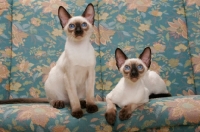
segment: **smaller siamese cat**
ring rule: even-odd
[[[163,97],[167,97],[171,96],[168,91],[164,82],[160,76],[155,72],[150,70],[149,69],[151,62],[151,49],[148,47],[144,49],[144,51],[140,54],[139,58],[134,58],[128,59],[121,49],[117,48],[115,52],[116,65],[123,76],[116,86],[106,97],[107,107],[106,111],[105,116],[106,119],[109,124],[113,125],[116,119],[116,105],[120,107],[121,109],[119,113],[119,119],[122,120],[126,120],[130,118],[133,111],[138,107],[149,101],[149,98]]]
[[[66,11],[64,7],[60,6],[58,10],[58,16],[60,20],[61,25],[67,35],[67,37],[65,45],[65,49],[59,58],[55,66],[51,70],[47,79],[45,83],[45,90],[47,98],[31,99],[16,99],[4,100],[0,101],[0,104],[23,103],[40,103],[49,102],[53,107],[57,108],[61,108],[65,107],[65,104],[70,104],[72,113],[70,114],[76,118],[80,118],[83,116],[83,112],[81,108],[86,108],[87,113],[93,113],[99,110],[94,100],[95,69],[96,60],[94,48],[92,46],[90,42],[90,37],[93,32],[94,18],[95,14],[94,7],[90,2],[86,8],[82,15],[82,16],[72,16]]]

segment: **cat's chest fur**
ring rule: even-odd
[[[71,41],[67,41],[65,47],[65,56],[68,60],[66,61],[70,62],[70,64],[74,66],[87,67],[95,66],[96,62],[94,49],[93,48],[90,42],[86,40],[87,41],[83,41],[80,43],[75,42]]]
[[[115,88],[110,92],[108,96],[110,96],[113,103],[117,104],[118,106],[122,108],[126,105],[134,103],[135,104],[144,103],[148,101],[148,97],[149,93],[147,88],[145,86],[141,80],[137,81],[136,83],[132,83],[126,79],[125,78],[121,78],[121,79]]]

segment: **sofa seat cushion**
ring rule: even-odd
[[[131,131],[135,130],[139,131],[156,130],[164,130],[164,129],[173,131],[174,128],[178,129],[183,130],[183,129],[178,128],[183,126],[188,128],[185,130],[192,130],[197,129],[197,128],[200,123],[200,95],[196,95],[192,96],[180,96],[165,98],[156,99],[152,99],[146,104],[140,107],[133,112],[131,118],[128,120],[122,121],[121,122],[117,116],[116,120],[117,119],[115,123],[114,130],[115,131]],[[118,107],[118,114],[120,109]]]
[[[117,115],[116,120],[114,126],[110,126],[106,121],[104,116],[106,109],[106,102],[98,102],[99,111],[93,114],[89,114],[84,110],[84,115],[81,119],[77,119],[71,116],[70,106],[67,106],[62,109],[57,109],[53,108],[48,104],[18,104],[10,105],[12,104],[4,105],[0,105],[0,130],[17,131],[54,131],[58,132],[66,130],[67,131],[76,131],[80,132],[93,131],[147,131],[157,130],[155,131],[164,130],[172,131],[177,130],[183,130],[182,127],[189,131],[190,130],[200,129],[198,126],[200,123],[200,95],[193,96],[181,96],[165,98],[156,99],[152,99],[144,105],[136,109],[132,114],[131,118],[121,122]],[[118,114],[121,108],[117,108],[117,112]]]

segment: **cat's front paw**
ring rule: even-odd
[[[86,108],[86,101],[84,100],[80,100],[80,104],[82,109]]]
[[[116,118],[116,110],[109,110],[111,111],[107,111],[105,114],[106,121],[111,125],[114,125]]]
[[[53,107],[58,109],[66,107],[65,106],[65,104],[63,100],[55,100],[51,102],[51,104]]]
[[[93,104],[87,104],[86,107],[86,111],[89,113],[93,113],[98,111],[98,109],[97,105]]]
[[[126,106],[120,110],[119,115],[119,119],[123,121],[124,120],[126,120],[130,118],[132,113],[130,110],[131,109],[127,106]]]
[[[83,115],[83,111],[80,109],[77,110],[72,112],[71,115],[76,118],[77,118],[77,119],[82,117]]]

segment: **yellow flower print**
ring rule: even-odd
[[[108,13],[103,13],[99,15],[99,20],[106,20],[109,15]]]
[[[154,71],[159,74],[160,74],[161,69],[161,65],[160,67],[157,62],[153,61],[151,63],[150,70]]]
[[[54,15],[58,15],[58,11],[57,11],[60,5],[61,6],[62,6],[66,8],[69,6],[65,3],[67,2],[63,2],[62,0],[52,0],[48,1],[42,2],[43,12],[46,13],[50,13],[50,12],[54,14]]]
[[[58,36],[62,36],[62,30],[58,29],[54,29],[52,32],[53,35],[57,37]]]
[[[192,57],[192,62],[194,66],[194,71],[195,73],[199,73],[200,71],[200,55]]]
[[[76,0],[76,5],[81,7],[82,6],[85,4],[85,0]]]
[[[24,6],[31,6],[31,0],[19,0],[20,3]]]
[[[112,127],[109,125],[105,124],[101,124],[101,125],[95,127],[96,131],[97,132],[111,132],[112,131]]]
[[[111,57],[113,58],[110,58],[108,62],[106,62],[106,66],[111,70],[116,70],[117,68],[116,66],[116,62],[115,58]]]
[[[104,45],[108,44],[106,43],[112,41],[110,40],[111,36],[113,36],[115,33],[115,31],[108,29],[104,28],[101,24],[99,27],[99,31],[98,29],[95,25],[94,28],[94,32],[91,38],[91,41],[95,42],[97,45],[100,45],[100,43]],[[100,42],[99,40],[100,37]]]
[[[152,15],[158,17],[158,16],[162,16],[162,12],[161,12],[157,10],[153,10],[151,13]]]
[[[13,39],[12,37],[13,44],[17,47],[19,47],[19,44],[23,44],[23,39],[28,37],[28,34],[27,34],[20,30],[14,25],[12,27],[13,35]]]
[[[184,90],[183,91],[183,95],[186,96],[191,95],[195,95],[195,93],[191,90],[189,89],[188,91]]]
[[[110,81],[106,81],[103,85],[103,90],[111,90],[111,87],[113,83]]]
[[[187,47],[183,44],[179,44],[179,45],[175,47],[175,51],[176,50],[180,52],[183,51],[183,52],[187,50]]]
[[[40,26],[41,22],[41,20],[37,18],[31,18],[31,23],[35,26],[37,27]]]
[[[184,15],[185,13],[184,8],[180,8],[178,9],[177,10],[177,14],[179,14]]]
[[[133,128],[129,128],[124,131],[125,132],[135,132],[139,131],[139,128],[135,127],[131,127]]]
[[[45,127],[49,120],[49,118],[54,118],[55,120],[57,113],[58,115],[60,111],[59,110],[52,107],[48,105],[32,105],[28,106],[20,106],[19,109],[18,114],[16,120],[21,121],[27,120],[31,120],[33,124],[39,125],[43,127]]]
[[[192,123],[196,123],[200,122],[200,108],[199,110],[200,102],[197,100],[192,99],[194,98],[178,98],[173,101],[169,102],[165,102],[164,104],[168,107],[169,111],[169,119],[172,120],[177,120],[183,117],[184,117],[187,122]]]
[[[167,87],[169,87],[171,85],[171,81],[166,79],[164,79],[164,81]]]
[[[190,6],[196,4],[198,6],[200,6],[200,1],[198,0],[186,0],[187,4],[187,6]]]
[[[10,90],[13,90],[17,92],[22,85],[18,82],[12,82],[10,85]]]
[[[150,29],[150,25],[144,24],[140,24],[139,29],[142,31],[148,31]]]
[[[114,6],[115,2],[114,0],[102,0],[105,2],[103,3],[109,4],[113,4]]]
[[[170,131],[169,127],[162,127],[159,129],[155,131],[157,132],[170,132]]]
[[[10,72],[5,65],[2,64],[2,62],[0,62],[0,82],[2,82],[2,79],[7,79],[9,75]]]
[[[179,60],[177,59],[170,59],[169,61],[169,65],[173,68],[177,67],[179,63]]]
[[[10,131],[3,129],[5,128],[0,128],[0,132],[8,132]]]
[[[97,81],[99,82],[96,82],[96,89],[101,90],[103,90],[103,83],[101,81]]]
[[[125,23],[126,21],[126,16],[118,14],[120,15],[117,16],[117,20],[122,23]]]
[[[165,52],[166,46],[158,42],[156,42],[152,45],[154,46],[151,48],[153,53],[160,53]]]
[[[7,1],[8,0],[1,0],[0,3],[0,15],[11,6],[10,5]]]
[[[168,23],[170,27],[167,29],[171,32],[171,36],[172,35],[176,38],[180,36],[181,36],[187,39],[187,27],[185,22],[179,18],[176,20],[174,18],[173,22],[168,22]]]
[[[41,91],[33,87],[32,86],[29,90],[31,96],[35,98],[39,98],[40,92],[41,94]]]
[[[12,21],[12,16],[10,15],[6,15],[6,18],[10,21]]]
[[[146,12],[148,8],[152,6],[152,0],[124,0],[126,1],[128,10],[130,10],[137,9],[137,10],[142,12]]]
[[[17,55],[10,49],[12,48],[5,48],[5,50],[4,51],[0,51],[0,53],[1,53],[3,57],[15,57]]]
[[[65,127],[67,126],[63,126],[59,125],[54,127],[53,126],[53,130],[52,128],[53,132],[72,132],[67,128]]]
[[[4,30],[1,28],[0,29],[0,35],[2,35]]]
[[[24,15],[22,14],[14,14],[13,16],[13,20],[21,21],[23,19]]]
[[[50,71],[56,64],[56,62],[52,62],[49,67],[43,67],[41,68],[43,75],[42,83],[43,82],[45,82],[48,77]],[[39,70],[40,72],[40,69]]]
[[[30,67],[34,65],[33,64],[28,62],[28,61],[23,60],[20,62],[21,63],[17,65],[17,66],[20,72],[29,72]]]

